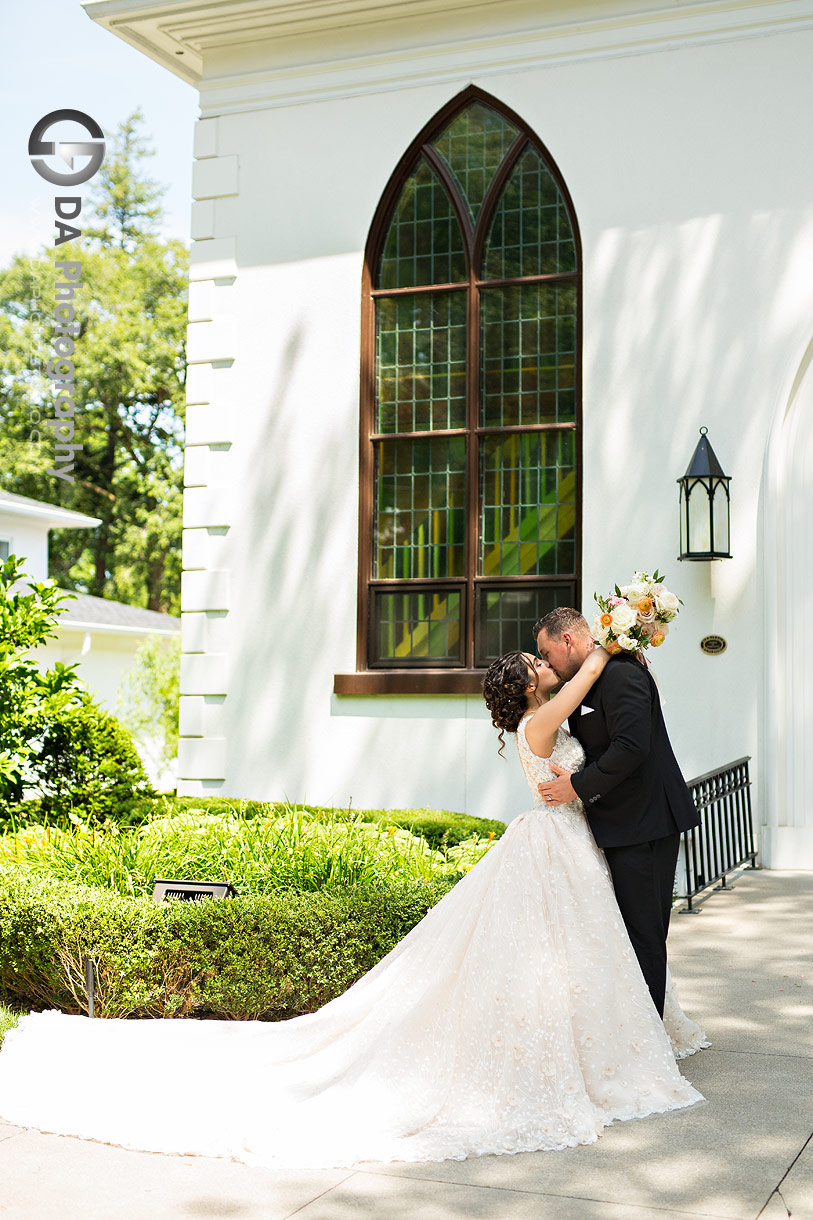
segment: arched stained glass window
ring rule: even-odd
[[[437,115],[405,155],[386,190],[372,226],[365,265],[362,402],[358,681],[336,689],[475,691],[489,661],[511,648],[532,648],[532,623],[557,604],[579,604],[580,247],[572,202],[553,162],[533,132],[495,99],[472,87]]]

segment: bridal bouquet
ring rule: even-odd
[[[653,575],[643,572],[635,572],[632,583],[621,587],[615,585],[615,594],[607,597],[593,594],[599,610],[593,624],[593,637],[612,654],[626,651],[631,653],[662,644],[669,630],[668,624],[675,619],[682,603],[678,597],[667,589],[657,569]]]

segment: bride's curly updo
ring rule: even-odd
[[[531,680],[526,654],[521,651],[515,651],[506,654],[492,663],[484,677],[482,685],[484,699],[491,716],[493,725],[500,730],[499,737],[500,742],[499,753],[503,753],[505,731],[515,733],[521,720],[528,710],[526,690]]]

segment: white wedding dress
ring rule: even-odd
[[[684,1017],[671,987],[665,1029],[650,999],[615,902],[609,871],[577,801],[548,810],[535,795],[538,781],[552,777],[546,761],[533,755],[519,726],[519,754],[535,799],[533,808],[515,819],[489,852],[394,949],[350,989],[315,1013],[280,1022],[128,1019],[90,1020],[53,1011],[31,1014],[6,1036],[0,1055],[0,1117],[13,1124],[155,1152],[220,1156],[268,1166],[348,1166],[371,1161],[430,1161],[570,1147],[595,1141],[605,1125],[690,1106],[703,1098],[677,1070],[675,1058],[708,1044],[698,1026]],[[572,771],[583,764],[582,747],[560,729],[552,760]]]

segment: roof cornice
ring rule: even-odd
[[[92,19],[190,83],[196,83],[203,74],[206,49],[254,43],[259,40],[313,33],[348,27],[494,7],[494,0],[146,0],[83,0],[83,7]]]
[[[635,0],[607,1],[606,6],[528,3],[528,29],[500,30],[499,4],[492,0],[82,0],[86,12],[94,20],[184,80],[200,86],[202,114],[227,114],[268,106],[287,105],[437,83],[593,59],[643,54],[682,46],[786,33],[813,28],[813,0],[651,0],[648,9],[637,8]],[[269,63],[267,69],[248,68],[226,76],[218,74],[214,55],[207,73],[207,52],[302,36],[323,35],[325,54],[314,55],[312,41],[307,63]],[[477,10],[494,13],[492,34],[469,36],[462,21],[460,37],[437,37],[421,19],[433,16],[473,13]],[[409,47],[386,49],[387,37],[370,37],[372,27],[396,21],[415,23]],[[359,28],[358,55],[336,59],[331,52],[330,31]]]

